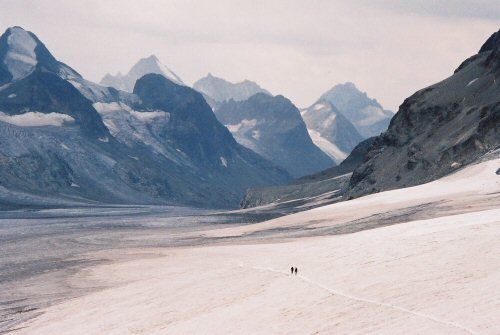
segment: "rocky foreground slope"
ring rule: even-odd
[[[439,178],[455,170],[476,160],[485,154],[498,148],[500,143],[500,31],[491,36],[481,48],[479,52],[462,63],[449,78],[417,92],[405,100],[391,122],[387,132],[376,138],[365,158],[365,162],[356,168],[351,179],[348,194],[354,196],[420,184]]]

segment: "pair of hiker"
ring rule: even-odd
[[[292,276],[293,274],[297,275],[298,270],[297,267],[291,267],[291,272]]]

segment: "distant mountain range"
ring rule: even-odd
[[[247,80],[240,83],[233,83],[210,74],[194,83],[194,88],[203,94],[206,100],[211,106],[220,121],[228,127],[237,141],[241,144],[251,149],[283,167],[294,176],[302,176],[306,173],[314,173],[325,167],[325,163],[318,164],[317,158],[306,168],[295,163],[293,157],[298,143],[303,140],[302,149],[314,156],[317,150],[305,143],[310,141],[307,137],[329,157],[332,163],[339,164],[346,158],[354,147],[368,136],[378,135],[386,129],[393,114],[388,111],[383,110],[379,103],[360,91],[351,82],[336,86],[324,94],[315,104],[301,111],[302,118],[306,125],[309,136],[303,135],[293,143],[295,148],[290,147],[291,143],[285,144],[278,141],[270,134],[275,134],[299,118],[293,113],[274,113],[271,100],[256,107],[249,107],[258,101],[262,101],[266,98],[253,99],[254,95],[262,94],[272,96],[269,92],[254,82]],[[273,117],[272,121],[268,120],[271,114]],[[240,113],[247,116],[238,115]],[[253,113],[248,112],[252,109]]]
[[[288,173],[236,142],[229,131],[218,122],[211,109],[199,93],[188,87],[179,85],[161,74],[146,74],[136,82],[132,93],[98,85],[85,80],[75,70],[56,60],[37,37],[19,27],[8,28],[0,38],[0,140],[0,207],[33,206],[49,206],[88,203],[167,203],[219,207],[236,206],[246,189],[251,186],[283,183],[290,178]]]
[[[134,86],[137,80],[143,76],[150,73],[159,74],[179,85],[184,85],[183,81],[171,70],[160,62],[156,56],[152,55],[148,57],[140,59],[130,70],[127,74],[123,75],[120,73],[115,74],[117,75],[106,74],[100,82],[101,85],[115,88],[116,89],[129,92],[133,92]]]
[[[109,203],[160,204],[181,204],[216,207],[235,207],[249,188],[244,203],[250,206],[280,199],[308,198],[323,193],[338,200],[394,188],[410,186],[436,179],[498,150],[500,140],[500,90],[497,80],[500,74],[500,32],[493,34],[475,55],[463,62],[451,77],[418,92],[406,99],[395,116],[350,83],[338,85],[325,93],[311,106],[300,112],[291,101],[282,96],[273,96],[251,80],[235,84],[210,75],[198,81],[193,89],[183,84],[182,80],[153,56],[141,60],[125,75],[105,76],[102,86],[86,80],[76,70],[57,60],[34,34],[19,27],[8,28],[0,38],[0,209],[24,206],[53,206]]]
[[[216,77],[209,73],[208,75],[200,79],[193,84],[193,88],[204,95],[211,106],[215,107],[220,103],[231,100],[241,101],[245,100],[258,93],[263,93],[271,95],[268,91],[262,88],[255,82],[247,80],[237,83],[232,83],[221,78]]]

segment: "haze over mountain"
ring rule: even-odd
[[[295,178],[316,172],[334,165],[331,158],[314,145],[308,133],[299,111],[289,100],[282,96],[272,96],[265,93],[258,93],[243,101],[230,100],[220,104],[219,108],[215,109],[215,113],[220,122],[228,128],[239,143],[251,149],[277,165],[285,169]]]
[[[35,35],[18,27],[8,29],[0,38],[0,136],[2,143],[0,150],[0,206],[47,205],[89,202],[122,203],[180,203],[204,206],[235,206],[239,201],[244,191],[252,185],[282,183],[289,178],[287,173],[236,142],[226,128],[218,122],[211,109],[200,94],[190,88],[176,84],[162,75],[148,74],[137,81],[133,94],[101,86],[87,81],[67,65],[57,61]]]
[[[232,83],[221,78],[216,77],[209,73],[208,75],[200,79],[193,84],[193,88],[216,102],[219,103],[230,100],[240,101],[245,100],[258,93],[263,93],[271,95],[268,91],[262,88],[256,83],[252,81],[246,80],[236,83]]]
[[[384,109],[375,99],[371,99],[365,92],[361,92],[353,83],[348,82],[336,85],[321,96],[320,100],[326,101],[330,103],[348,119],[356,128],[361,135],[365,138],[376,136],[386,130],[394,113]]]
[[[167,66],[163,65],[155,55],[148,56],[150,57],[140,59],[129,71],[125,76],[118,72],[115,76],[108,73],[104,76],[100,82],[101,85],[115,88],[119,90],[123,90],[128,92],[132,92],[135,84],[138,79],[147,74],[151,73],[163,75],[163,76],[177,84],[184,85],[183,81],[171,70]]]

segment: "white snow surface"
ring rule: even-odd
[[[0,112],[0,121],[8,123],[19,126],[27,127],[46,126],[62,126],[66,123],[70,123],[74,122],[74,118],[68,115],[53,112],[47,114],[39,112],[26,112],[22,114],[16,115],[10,115]]]
[[[350,234],[294,239],[284,241],[262,240],[254,244],[239,243],[211,246],[116,251],[121,261],[85,269],[70,279],[67,284],[78,286],[101,284],[105,289],[46,308],[35,318],[19,326],[15,334],[348,334],[500,334],[500,269],[500,211],[498,197],[500,177],[494,173],[500,166],[500,158],[468,167],[440,180],[414,187],[380,193],[295,214],[256,224],[196,232],[193,237],[209,236],[214,237],[240,236],[265,230],[293,228],[333,227],[347,221],[384,214],[389,211],[434,203],[448,207],[448,214],[435,217],[423,207],[419,210],[429,218],[407,221],[401,216],[402,223]],[[290,266],[298,266],[298,276],[290,275]]]
[[[93,104],[94,108],[102,115],[107,115],[114,112],[121,112],[123,111],[128,113],[132,116],[138,120],[145,122],[150,122],[158,118],[162,118],[168,121],[170,117],[169,113],[160,110],[150,111],[135,111],[129,106],[125,104],[117,102],[106,103],[98,102]]]
[[[320,133],[312,129],[308,129],[308,132],[314,144],[320,148],[320,149],[334,160],[336,164],[340,164],[348,155],[348,153],[344,152],[340,149],[333,143],[326,138],[322,137]]]
[[[10,34],[7,39],[8,51],[5,57],[4,62],[8,70],[12,75],[14,80],[20,79],[31,73],[37,64],[35,50],[37,43],[30,34],[21,28],[10,28]]]
[[[255,119],[243,119],[240,123],[236,124],[230,124],[226,125],[226,126],[231,133],[236,133],[240,130],[245,130],[249,128],[255,127],[257,123],[257,120]]]

